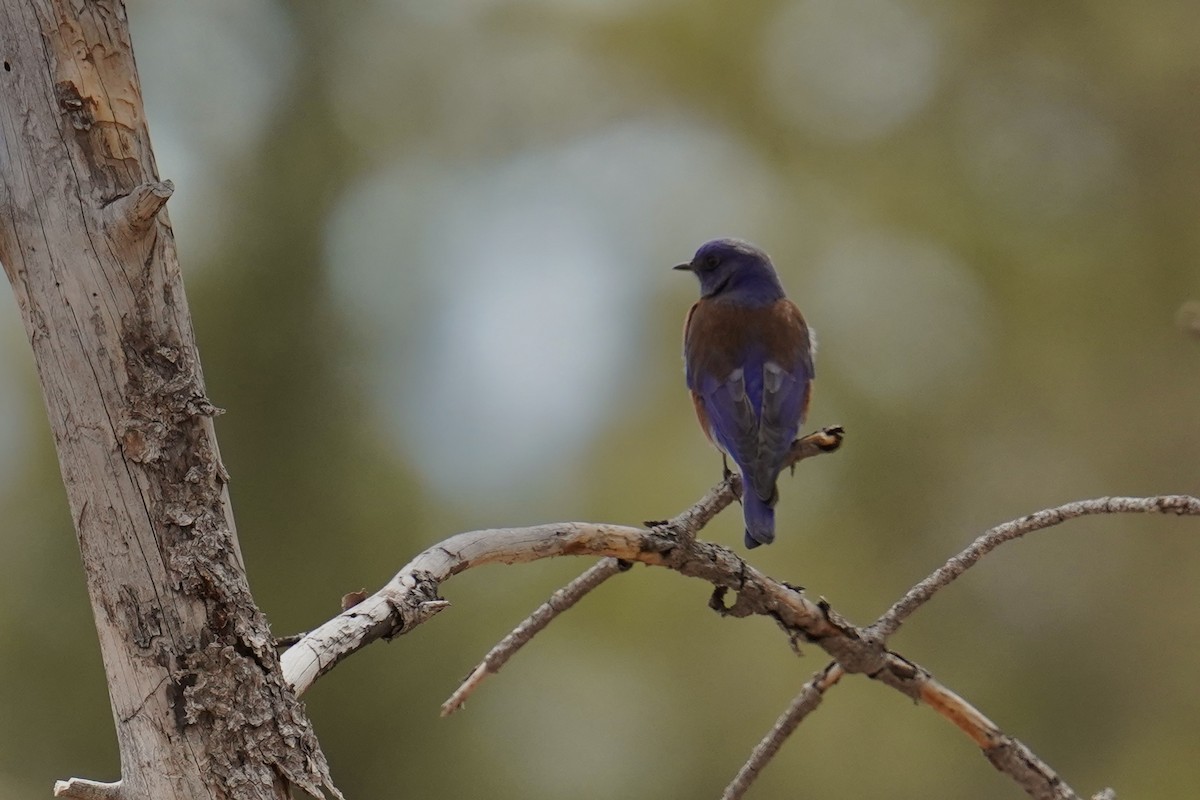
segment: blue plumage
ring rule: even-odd
[[[801,312],[786,296],[769,257],[761,250],[741,240],[721,239],[704,244],[689,263],[677,266],[697,274],[702,296],[692,307],[685,322],[684,349],[686,380],[702,428],[712,442],[735,462],[743,478],[743,505],[746,547],[751,548],[774,541],[774,506],[778,498],[776,481],[806,415],[814,372],[811,339]]]

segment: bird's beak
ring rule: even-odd
[[[674,270],[678,270],[693,271],[693,265],[690,263],[683,263],[673,267]]]

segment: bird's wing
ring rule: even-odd
[[[772,305],[765,316],[761,338],[768,356],[763,363],[757,458],[750,469],[755,490],[766,501],[774,492],[775,480],[806,416],[814,374],[812,339],[801,314],[794,304],[785,299]]]
[[[762,499],[769,500],[774,491],[775,480],[787,456],[803,422],[811,390],[811,359],[792,366],[790,370],[772,361],[764,362],[761,414],[759,421],[756,459],[750,469],[753,486]]]
[[[747,466],[753,462],[757,449],[759,421],[748,393],[744,368],[737,368],[722,379],[710,375],[702,374],[697,376],[697,385],[692,388],[693,399],[697,410],[697,414],[710,437],[721,450],[729,454],[745,473]]]
[[[783,300],[750,316],[740,315],[737,326],[706,324],[707,309],[699,303],[690,316],[685,347],[688,381],[701,423],[715,443],[732,457],[755,492],[765,503],[775,500],[775,480],[802,423],[807,407],[814,370],[809,336],[801,314],[790,301]]]

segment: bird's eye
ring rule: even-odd
[[[702,264],[702,268],[706,271],[714,269],[719,265],[720,261],[719,256],[715,254],[709,254],[704,257]]]

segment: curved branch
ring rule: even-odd
[[[686,543],[673,533],[605,524],[561,523],[523,528],[485,530],[459,534],[420,554],[379,592],[308,634],[281,658],[285,678],[301,693],[342,659],[376,639],[405,633],[429,617],[428,606],[446,603],[435,595],[440,582],[469,568],[489,563],[519,563],[563,555],[607,556],[664,567],[714,583],[718,599],[732,589],[738,596],[731,607],[719,606],[721,613],[741,617],[757,614],[771,617],[794,639],[812,642],[834,657],[845,672],[863,673],[917,701],[925,701],[981,744],[988,759],[1040,800],[1077,800],[1078,796],[1047,766],[1018,741],[1002,733],[990,721],[932,678],[926,670],[864,637],[862,631],[842,619],[823,601],[813,603],[795,588],[766,576],[724,547],[698,540]]]
[[[872,625],[865,630],[866,635],[884,642],[899,629],[904,620],[932,597],[935,593],[955,580],[984,556],[1000,545],[1029,533],[1056,525],[1081,516],[1100,514],[1131,513],[1172,513],[1178,515],[1200,515],[1200,498],[1182,495],[1168,495],[1155,497],[1107,497],[1073,502],[1037,512],[992,528],[980,536],[970,545],[912,588]]]
[[[587,594],[609,578],[629,568],[633,564],[614,558],[604,558],[565,586],[558,590],[510,633],[489,651],[449,698],[442,704],[441,715],[447,716],[460,709],[469,697],[488,675],[497,673],[513,655],[559,615],[572,607]]]
[[[724,791],[721,800],[740,800],[758,776],[762,769],[775,757],[782,745],[805,717],[819,706],[826,691],[838,682],[845,672],[836,662],[832,662],[812,677],[767,734],[753,750],[750,757]]]
[[[380,591],[308,634],[281,658],[285,677],[299,694],[344,658],[374,640],[405,633],[448,605],[437,594],[440,583],[467,569],[487,563],[512,564],[565,555],[602,556],[672,569],[686,576],[702,578],[715,586],[711,605],[722,614],[739,617],[761,614],[775,619],[792,641],[811,641],[833,657],[839,672],[862,673],[934,709],[970,737],[990,762],[1038,800],[1079,800],[1079,795],[1019,740],[1007,735],[972,705],[935,680],[924,668],[884,648],[879,632],[855,627],[836,614],[825,601],[811,602],[800,589],[766,576],[726,548],[694,539],[695,532],[731,501],[737,478],[723,481],[694,506],[675,519],[649,529],[577,522],[468,532],[454,536],[418,555]],[[970,547],[960,567],[946,566],[953,574],[927,592],[947,583],[1004,540],[1084,514],[1132,511],[1169,511],[1180,514],[1200,514],[1200,498],[1170,496],[1153,498],[1108,498],[1071,504],[1001,525]],[[814,700],[805,693],[795,703],[797,724]],[[770,738],[782,741],[788,733],[786,720]],[[898,603],[900,620],[924,600],[911,609]],[[731,606],[724,603],[731,590],[736,596]]]

